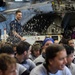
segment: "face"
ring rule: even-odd
[[[54,43],[57,44],[60,42],[57,40],[55,40]]]
[[[8,67],[8,69],[4,72],[1,73],[1,75],[16,75],[16,68],[15,64],[12,64],[12,65]]]
[[[43,51],[46,52],[44,50],[51,44],[53,44],[53,42],[51,41],[47,41],[43,47]]]
[[[57,71],[58,70],[63,70],[66,63],[67,63],[67,58],[66,60],[67,55],[65,50],[61,50],[63,51],[58,52],[56,57],[53,59],[52,59],[50,63],[53,69]]]
[[[16,47],[13,47],[14,52],[16,52]]]
[[[74,53],[72,53],[68,56],[67,57],[67,63],[69,66],[72,62],[74,58]]]
[[[24,54],[23,60],[24,59],[28,59],[30,54],[31,54],[31,45],[28,50],[29,51],[25,51]]]
[[[40,54],[40,50],[36,50],[33,52],[36,57],[38,57]]]
[[[74,47],[74,41],[73,40],[69,40],[68,44],[70,44],[68,45]]]
[[[21,20],[22,16],[22,13],[20,12],[16,14],[16,18],[17,20]]]

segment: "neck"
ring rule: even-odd
[[[18,22],[20,21],[16,18],[16,19]]]
[[[16,57],[19,63],[23,62],[24,60],[23,61],[23,56],[22,55],[18,55],[17,53]]]
[[[42,53],[45,53],[45,49],[42,49]]]
[[[65,65],[68,67],[69,68],[71,64],[72,63],[69,63]]]
[[[55,74],[58,70],[53,67],[50,65],[48,65],[48,69],[50,73]]]
[[[43,52],[42,55],[43,58],[46,58],[46,53]]]

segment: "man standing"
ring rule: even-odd
[[[15,14],[16,15],[15,20],[11,21],[10,26],[10,35],[16,36],[18,38],[22,41],[26,39],[21,36],[21,32],[23,32],[23,28],[20,22],[20,21],[22,17],[22,12],[19,10],[17,10]]]

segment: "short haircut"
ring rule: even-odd
[[[20,10],[17,10],[15,14],[22,13]]]
[[[74,48],[73,47],[68,45],[64,45],[64,46],[66,50],[67,55],[71,55],[69,54],[74,53]]]
[[[31,53],[34,54],[34,50],[35,51],[39,50],[40,52],[41,45],[38,43],[36,43],[32,45]]]
[[[21,55],[22,53],[23,55],[24,51],[28,51],[30,46],[31,45],[27,42],[25,42],[21,41],[18,45],[16,49],[17,54]]]
[[[62,45],[56,44],[52,44],[46,48],[46,59],[45,60],[48,65],[49,63],[49,59],[51,59],[51,60],[55,58],[57,55],[57,53],[65,49]]]
[[[15,58],[11,57],[7,54],[0,54],[0,70],[4,71],[3,72],[7,70],[10,65],[12,66],[12,64],[14,64],[16,68],[16,62]]]
[[[5,44],[5,45],[1,47],[0,51],[0,55],[2,53],[13,54],[14,54],[14,51],[11,45],[7,44]]]

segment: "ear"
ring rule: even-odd
[[[1,73],[3,73],[1,69],[0,71],[0,75],[4,75]]]
[[[24,55],[27,55],[27,53],[28,52],[24,51]]]
[[[53,65],[53,60],[50,59],[49,62],[50,65]]]

